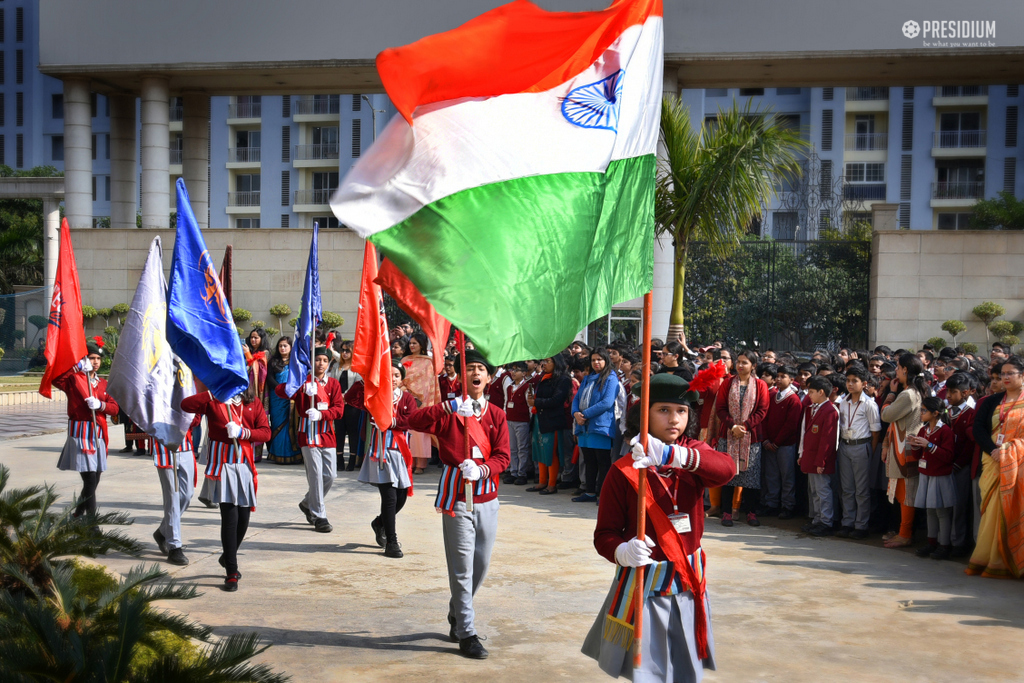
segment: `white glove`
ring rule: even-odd
[[[483,473],[481,468],[476,463],[468,459],[460,463],[459,466],[461,472],[464,479],[468,481],[477,481],[481,478]]]
[[[87,356],[79,361],[76,367],[79,371],[87,373],[92,371],[92,363]]]
[[[228,422],[226,425],[227,436],[232,439],[235,439],[240,436],[242,430],[240,424],[233,422]]]
[[[320,411],[314,408],[311,408],[306,411],[307,418],[312,422],[316,422],[321,420],[322,415]]]
[[[312,382],[305,382],[304,385],[304,393],[308,396],[312,397],[316,396],[318,392],[317,385]]]
[[[630,443],[632,447],[633,466],[637,469],[651,467],[660,467],[663,463],[664,443],[652,435],[648,435],[647,451],[644,451],[638,435],[632,439]]]
[[[458,403],[457,414],[464,417],[474,417],[474,412],[471,399],[463,401],[460,397],[459,399],[455,399]]]
[[[646,535],[644,542],[635,537],[630,541],[621,543],[616,549],[615,554],[616,561],[619,565],[627,567],[635,567],[648,565],[653,563],[650,557],[652,549],[657,545]]]
[[[85,398],[85,403],[87,407],[91,410],[99,410],[102,404],[100,400],[92,396],[90,396]]]

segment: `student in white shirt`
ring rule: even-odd
[[[837,536],[858,539],[866,538],[870,513],[870,483],[871,459],[881,433],[881,422],[877,403],[863,391],[868,381],[868,372],[857,363],[845,370],[847,393],[838,403],[840,425],[838,456],[838,466],[842,495],[842,528],[837,532]]]

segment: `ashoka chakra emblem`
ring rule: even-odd
[[[580,127],[612,130],[617,131],[620,101],[624,71],[619,71],[599,81],[573,89],[562,102],[562,113],[569,122]]]

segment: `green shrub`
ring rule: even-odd
[[[1013,334],[1013,326],[1012,322],[1003,320],[990,323],[988,326],[989,331],[998,338],[1002,339],[1002,338]]]
[[[234,308],[232,311],[234,321],[239,323],[241,322],[245,322],[251,319],[252,315],[251,312],[243,308]]]
[[[278,328],[270,326],[272,327],[265,327],[264,329],[268,336],[273,337],[278,335],[280,331]]]
[[[343,317],[338,314],[328,311],[323,311],[321,321],[320,328],[325,331],[328,331],[339,327],[345,323]]]
[[[961,345],[965,353],[974,354],[978,354],[978,347],[976,343],[970,342],[966,342]]]
[[[265,325],[264,321],[261,320],[251,321],[250,326],[252,329],[263,328],[265,329]]]
[[[934,347],[937,352],[948,345],[945,339],[941,337],[934,337],[929,339],[926,343]]]
[[[87,305],[82,305],[82,314],[84,319],[90,320],[96,317],[98,313],[94,307]]]

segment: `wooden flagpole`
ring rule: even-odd
[[[645,454],[648,442],[650,382],[652,340],[652,322],[653,290],[644,295],[643,322],[643,355],[641,395],[641,420],[640,441]],[[642,654],[643,614],[645,573],[645,567],[641,566],[636,569],[635,591],[633,602],[635,609],[633,666],[636,670],[641,666]],[[638,471],[637,538],[643,541],[646,537],[646,517],[647,473],[646,468]]]
[[[468,401],[468,380],[466,376],[465,341],[465,335],[462,330],[458,330],[456,338],[459,352],[461,377],[463,390],[462,394],[463,402]],[[467,512],[473,512],[473,483],[467,480],[464,487],[466,508]],[[468,429],[468,423],[464,421],[464,460],[471,460],[470,440]]]

